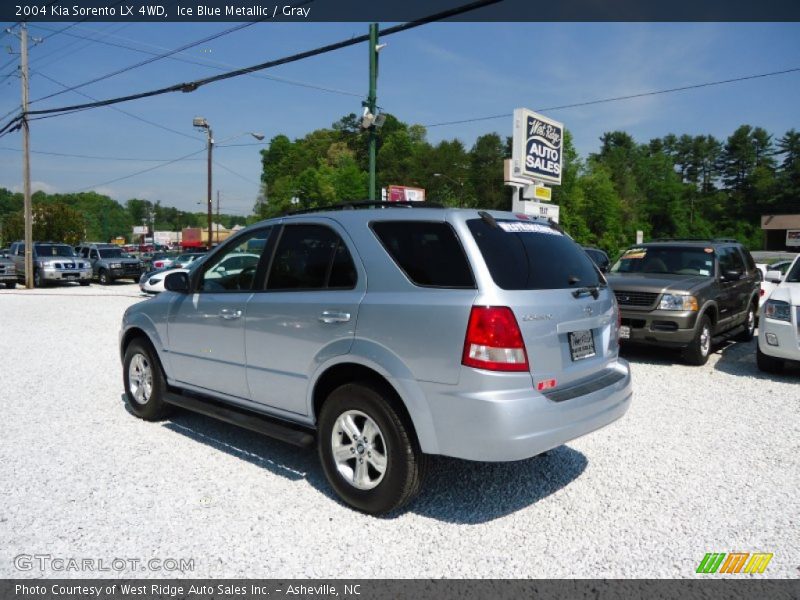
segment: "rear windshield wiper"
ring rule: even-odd
[[[588,286],[576,289],[572,292],[573,298],[578,298],[584,295],[591,295],[595,299],[599,298],[600,285],[596,285],[594,286]]]

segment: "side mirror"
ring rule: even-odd
[[[730,281],[736,281],[742,278],[742,274],[739,270],[727,270],[722,273],[723,280]]]
[[[766,272],[766,281],[773,283],[780,284],[782,280],[782,275],[780,271],[775,270],[771,270]]]
[[[175,272],[167,275],[164,281],[164,286],[166,290],[182,293],[188,293],[189,289],[189,278],[187,273],[183,272]]]

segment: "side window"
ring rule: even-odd
[[[89,258],[89,249],[85,247],[83,247],[82,249],[81,247],[80,255],[84,258]]]
[[[381,243],[397,265],[415,285],[431,287],[454,288],[474,288],[475,284],[471,270],[464,252],[454,232],[448,223],[440,222],[412,221],[383,221],[371,223],[371,227]]]
[[[747,270],[750,272],[757,271],[754,260],[752,256],[748,250],[740,246],[740,251],[743,255],[747,266]]]
[[[719,250],[719,259],[720,269],[722,273],[733,270],[744,272],[744,263],[741,255],[736,248],[730,247],[724,247]]]
[[[735,247],[729,248],[732,258],[732,262],[734,265],[734,269],[742,273],[745,273],[747,269],[746,270],[744,259],[740,250]]]
[[[96,249],[92,249],[90,252],[90,258],[94,260],[99,258],[99,254],[97,250]]]
[[[198,290],[208,292],[227,292],[248,291],[253,289],[257,266],[265,247],[272,228],[267,228],[255,230],[237,238],[235,242],[227,246],[204,266],[202,275],[199,283]]]
[[[18,244],[16,247],[16,254],[20,256],[24,256],[25,252],[24,248],[24,244]]]
[[[355,267],[349,251],[339,235],[327,226],[311,224],[291,224],[285,226],[275,252],[267,284],[267,290],[308,290],[331,289],[351,289],[355,287],[357,277]]]

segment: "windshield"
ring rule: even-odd
[[[70,246],[58,244],[36,244],[34,247],[37,257],[74,257],[75,255],[73,250]]]
[[[123,253],[121,249],[115,248],[111,248],[107,249],[99,249],[99,253],[101,258],[123,258]]]
[[[561,289],[605,285],[603,278],[593,262],[572,239],[546,224],[534,222],[496,220],[496,227],[482,219],[467,220],[468,226],[479,247],[494,281],[500,288],[510,290]]]
[[[800,258],[795,260],[792,268],[786,276],[785,279],[786,282],[795,283],[800,283]]]
[[[654,247],[635,247],[626,250],[612,268],[611,273],[637,273],[658,274],[689,275],[711,277],[714,273],[714,254],[712,248]]]

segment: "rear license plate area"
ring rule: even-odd
[[[586,359],[596,355],[593,333],[591,330],[581,330],[568,333],[568,339],[572,361],[576,361]]]

